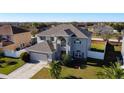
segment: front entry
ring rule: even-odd
[[[78,50],[74,53],[74,57],[77,58],[81,58],[81,52],[82,51]]]

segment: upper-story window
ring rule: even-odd
[[[54,37],[50,37],[50,40],[53,41],[54,41]]]
[[[46,40],[46,37],[44,36],[40,36],[41,41],[42,40]]]
[[[73,42],[76,44],[81,44],[81,41],[78,39]]]

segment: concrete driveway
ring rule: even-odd
[[[21,67],[14,71],[8,75],[7,75],[9,79],[28,79],[32,77],[34,75],[44,67],[47,65],[47,62],[40,62],[38,63],[27,63]]]

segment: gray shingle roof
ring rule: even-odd
[[[46,41],[39,43],[32,46],[26,49],[29,51],[40,53],[49,53],[47,54],[52,53],[53,53],[54,50],[52,46],[51,48],[52,45],[49,45],[52,43],[49,43]]]
[[[111,32],[115,29],[110,26],[106,25],[102,25],[98,26],[100,25],[96,26],[98,25],[94,26],[94,31],[99,31],[97,32],[101,31],[102,33],[102,31],[106,32],[107,31],[111,31]]]
[[[61,24],[57,26],[49,29],[49,30],[44,31],[38,34],[38,36],[68,36],[72,33],[75,34],[76,37],[81,38],[89,38],[87,36],[74,26],[71,24]]]

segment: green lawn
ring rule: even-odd
[[[114,34],[110,34],[112,35],[108,38],[113,39],[117,39],[117,35],[120,33],[116,33]],[[103,36],[98,34],[93,34],[92,37],[95,38],[103,38]]]
[[[105,47],[105,42],[96,41],[92,41],[91,44],[91,50],[102,52],[104,51]]]
[[[103,69],[103,68],[99,66],[98,66],[95,64],[99,61],[96,61],[96,63],[93,63],[93,61],[91,62],[89,62],[90,61],[92,60],[88,60],[88,62],[88,63],[89,65],[85,65],[87,66],[82,69],[76,69],[63,66],[62,67],[61,77],[64,78],[71,76],[77,77],[77,78],[92,79],[96,79],[97,78],[97,74],[96,76],[97,72],[104,70]],[[51,78],[48,68],[44,68],[42,69],[36,74],[31,78],[33,79],[51,79]]]
[[[0,58],[0,60],[4,60],[6,62],[0,62],[0,73],[4,74],[8,74],[20,67],[26,63],[20,59],[11,58],[5,57],[4,58]]]

